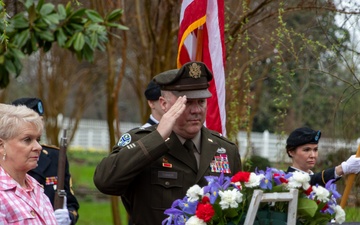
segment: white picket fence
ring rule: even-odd
[[[288,161],[289,159],[285,151],[285,146],[286,138],[276,134],[272,134],[267,131],[261,132],[252,132],[250,135],[250,141],[248,141],[248,134],[245,132],[239,132],[238,137],[238,145],[241,156],[244,157],[249,149],[250,154],[254,154],[266,158],[271,162]],[[69,144],[70,148],[103,151],[108,151],[110,147],[109,144],[109,136],[106,121],[82,119],[80,123],[73,139]],[[360,138],[350,143],[347,143],[341,140],[334,140],[322,138],[319,144],[320,155],[343,148],[349,148],[355,151],[360,143]],[[120,122],[120,131],[124,133],[131,129],[139,126],[142,124],[136,123],[124,122]]]

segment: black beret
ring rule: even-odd
[[[155,76],[153,80],[160,86],[161,90],[172,91],[175,95],[180,96],[186,95],[188,99],[207,98],[212,97],[208,89],[209,85],[208,82],[212,80],[213,76],[212,74],[205,64],[201,62],[188,62],[179,69],[177,69],[166,71]]]
[[[152,79],[147,86],[146,90],[145,90],[144,94],[147,100],[158,100],[161,95],[161,91],[160,86],[156,84]]]
[[[302,127],[294,130],[289,136],[286,142],[287,145],[295,147],[306,144],[316,144],[318,143],[321,136],[321,132],[320,130],[316,131],[311,129],[307,127]]]
[[[37,98],[19,98],[21,99],[17,99],[11,103],[13,104],[11,105],[16,105],[14,106],[20,105],[24,105],[31,109],[32,109],[38,113],[41,117],[44,113],[44,109],[43,104],[41,100]]]

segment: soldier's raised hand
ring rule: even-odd
[[[164,140],[168,138],[170,135],[177,119],[183,113],[186,108],[186,103],[187,99],[186,96],[179,96],[176,101],[164,114],[160,120],[158,125],[157,130],[164,139]]]

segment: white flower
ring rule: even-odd
[[[249,181],[247,182],[245,182],[245,186],[250,188],[254,187],[258,187],[260,185],[260,181],[264,178],[264,175],[262,174],[258,174],[258,175],[252,172],[250,174]]]
[[[298,171],[295,171],[291,174],[294,174],[287,180],[289,180],[288,185],[288,189],[298,188],[301,187],[305,190],[309,190],[308,189],[310,186],[309,182],[310,180],[310,175],[307,173],[302,172]]]
[[[313,186],[312,189],[315,194],[315,197],[322,202],[327,202],[329,201],[329,197],[330,193],[327,189],[321,186],[315,187],[317,186]]]
[[[237,189],[233,189],[231,190],[219,191],[219,194],[221,198],[221,200],[219,203],[222,209],[232,208],[236,208],[238,207],[238,203],[242,202],[242,198],[243,194],[238,190]]]
[[[193,217],[190,217],[188,221],[186,221],[185,225],[206,225],[206,222],[204,220],[200,219],[196,216],[191,216]]]
[[[198,185],[193,185],[193,186],[189,188],[186,194],[187,198],[188,196],[188,201],[190,202],[194,202],[198,200],[199,200],[199,195],[201,195],[202,190],[200,186]]]
[[[331,207],[334,209],[335,213],[335,217],[336,223],[341,224],[345,221],[345,220],[346,215],[345,212],[340,205],[335,205],[337,206]]]

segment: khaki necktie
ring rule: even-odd
[[[184,146],[187,150],[189,157],[191,160],[190,162],[193,167],[194,168],[198,169],[197,163],[196,156],[195,158],[194,151],[196,151],[196,148],[193,142],[191,141],[193,140],[187,139],[184,144]]]

